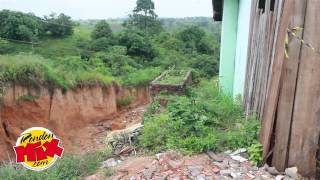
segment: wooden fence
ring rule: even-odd
[[[320,47],[320,0],[252,0],[252,8],[249,47],[247,69],[244,94],[244,105],[248,114],[256,112],[258,117],[262,120],[262,127],[260,136],[260,140],[263,146],[263,155],[265,159],[279,170],[283,171],[286,167],[297,166],[301,174],[305,176],[320,176],[319,171],[317,171],[317,160],[320,168],[320,151],[317,158],[317,151],[319,151],[320,117],[320,56],[317,52]],[[296,34],[305,41],[313,45],[314,49],[311,48],[302,43],[299,39],[289,34],[287,30],[294,27],[303,27],[302,31]],[[289,57],[287,60],[284,55],[287,48]],[[286,37],[288,34],[288,44],[286,44]]]

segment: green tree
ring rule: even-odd
[[[189,26],[183,30],[179,32],[178,31],[177,38],[179,39],[185,43],[185,47],[187,50],[196,51],[202,53],[208,54],[212,53],[212,48],[211,48],[208,40],[207,39],[206,32],[202,29],[196,26]]]
[[[114,76],[121,76],[128,75],[128,73],[130,73],[136,70],[135,68],[130,65],[134,63],[133,62],[134,60],[130,58],[130,57],[126,55],[126,47],[118,46],[112,46],[107,53],[103,52],[102,52],[97,55],[104,63],[110,73]]]
[[[103,37],[102,38],[96,39],[91,42],[90,49],[94,51],[102,51],[106,50],[113,45],[113,44],[109,38]]]
[[[92,39],[98,39],[103,37],[108,38],[112,38],[113,36],[112,31],[109,24],[108,24],[106,20],[102,20],[98,22],[95,26],[93,30],[91,35]]]
[[[156,51],[149,38],[145,36],[143,32],[135,30],[125,30],[119,34],[119,44],[126,47],[127,49],[127,53],[128,55],[141,57],[149,61],[153,59],[156,55]]]
[[[124,24],[127,26],[132,26],[137,28],[143,31],[147,34],[153,34],[158,33],[163,30],[160,22],[157,18],[157,16],[154,10],[155,10],[155,6],[153,1],[151,0],[137,0],[136,5],[136,6],[133,11],[133,13],[129,16],[129,20]]]
[[[45,21],[48,23],[45,23],[45,29],[48,34],[52,36],[57,38],[61,37],[65,37],[73,34],[73,28],[75,25],[71,19],[71,17],[66,15],[62,13],[57,16],[55,15],[57,14],[53,13],[48,16],[45,16]]]
[[[43,25],[40,20],[41,19],[32,14],[30,14],[19,12],[6,10],[2,10],[1,12],[0,10],[0,37],[17,40],[30,41],[36,41],[43,32]]]

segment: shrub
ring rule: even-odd
[[[110,76],[106,76],[99,73],[92,71],[94,72],[83,72],[79,73],[76,79],[77,84],[80,85],[109,85],[113,82],[113,78]]]
[[[15,48],[12,46],[11,46],[9,42],[5,40],[1,40],[0,38],[0,54],[9,54],[15,51]]]
[[[262,161],[263,160],[262,155],[263,150],[262,149],[262,145],[258,142],[253,143],[251,146],[248,147],[249,159],[255,166],[261,165],[260,164]]]
[[[109,38],[113,37],[112,31],[109,24],[108,24],[106,20],[100,20],[95,26],[91,34],[92,39],[98,39],[104,37]]]
[[[158,68],[147,68],[145,69],[141,69],[128,74],[128,75],[121,77],[120,82],[122,85],[127,86],[139,86],[148,84],[150,82],[156,77],[160,74],[161,70]]]
[[[192,57],[191,67],[197,70],[199,70],[198,71],[202,77],[209,78],[209,79],[214,77],[214,76],[218,75],[219,71],[219,63],[218,59],[208,55],[194,55],[196,56]]]
[[[122,32],[119,34],[119,44],[126,47],[127,49],[127,53],[128,55],[140,57],[145,59],[149,61],[153,60],[154,57],[156,57],[157,52],[150,40],[150,39],[144,36],[143,33],[143,32],[131,30],[127,30]]]
[[[134,98],[133,96],[128,96],[117,100],[117,105],[120,106],[127,106],[131,104],[133,102]]]
[[[209,150],[218,150],[233,149],[241,147],[248,147],[255,143],[258,136],[259,126],[259,122],[254,118],[246,120],[240,105],[236,102],[234,102],[232,98],[221,93],[215,80],[210,81],[204,81],[198,85],[199,87],[188,90],[188,96],[175,96],[161,95],[160,99],[165,98],[168,102],[166,108],[159,113],[159,106],[157,102],[153,103],[150,109],[144,118],[144,126],[140,138],[140,142],[142,146],[154,151],[159,151],[169,149],[176,149],[188,154],[203,152]]]
[[[105,37],[101,37],[101,38],[96,39],[91,42],[90,49],[94,51],[105,51],[114,44],[114,43],[113,39]]]

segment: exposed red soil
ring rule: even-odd
[[[3,104],[0,110],[0,153],[0,160],[4,160],[14,156],[13,146],[20,133],[31,127],[44,127],[54,132],[57,137],[61,139],[62,145],[65,149],[65,153],[81,153],[85,152],[89,149],[94,149],[98,141],[97,139],[100,133],[108,130],[124,128],[131,123],[124,117],[133,108],[149,103],[149,95],[148,88],[144,87],[138,88],[120,88],[114,85],[107,87],[83,87],[68,91],[64,94],[61,90],[56,89],[52,95],[46,88],[37,89],[27,88],[19,86],[12,86],[6,89],[3,99]],[[117,106],[117,100],[131,95],[134,99],[132,103],[125,107],[121,107]],[[26,95],[38,96],[35,100],[29,101],[20,101],[19,99]]]

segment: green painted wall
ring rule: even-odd
[[[234,77],[233,90],[233,96],[235,97],[239,95],[243,96],[245,79],[246,71],[247,60],[248,48],[249,36],[250,20],[251,4],[252,4],[251,0],[240,0],[239,7],[238,20],[237,37],[236,46],[235,67]]]
[[[220,64],[219,79],[220,85],[222,89],[226,94],[233,95],[233,86],[234,80],[235,64],[236,46],[237,32],[238,14],[239,0],[224,0],[223,11],[222,29],[221,38]]]

